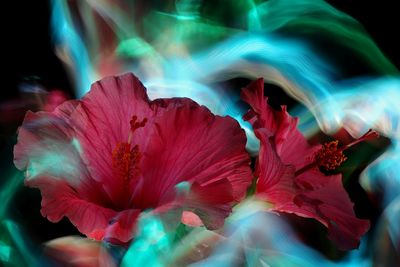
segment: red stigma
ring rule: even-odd
[[[144,127],[147,122],[147,118],[144,118],[141,122],[137,121],[137,116],[135,115],[133,115],[131,121],[130,119],[130,123],[132,134],[136,129]]]

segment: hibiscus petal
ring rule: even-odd
[[[38,113],[27,112],[23,123],[18,132],[18,141],[14,148],[14,162],[17,168],[21,170],[27,170],[25,175],[27,180],[38,179],[42,176],[54,177],[54,179],[65,181],[84,198],[98,202],[109,203],[109,200],[100,185],[90,177],[86,167],[81,157],[82,152],[79,141],[73,135],[73,130],[69,124],[69,116],[75,109],[79,103],[76,101],[66,101],[53,112],[36,112]]]
[[[282,106],[280,111],[273,109],[267,102],[268,98],[264,96],[264,82],[262,78],[251,83],[248,87],[243,89],[241,98],[251,106],[252,110],[243,117],[252,124],[254,129],[264,128],[268,135],[273,137],[273,146],[283,163],[294,165],[298,169],[306,165],[311,161],[314,154],[321,146],[310,146],[302,134],[297,128],[298,118],[292,118],[286,109],[286,106]]]
[[[347,194],[342,185],[341,175],[337,175],[325,176],[316,169],[313,169],[297,177],[299,185],[299,189],[296,197],[294,203],[279,207],[279,211],[293,213],[303,217],[312,218],[316,219],[327,227],[329,233],[328,237],[332,240],[342,249],[352,249],[358,247],[360,238],[369,229],[369,221],[356,218],[353,209],[353,204]]]
[[[191,191],[188,197],[185,201],[185,207],[190,209],[197,215],[201,221],[207,228],[212,230],[221,228],[224,224],[224,219],[231,213],[233,201],[232,188],[228,179],[222,179],[206,185],[202,185],[195,183],[191,186]]]
[[[130,119],[135,115],[139,120],[152,117],[146,90],[141,83],[134,75],[129,73],[121,76],[105,78],[93,84],[89,93],[82,99],[80,104],[73,113],[71,117],[71,123],[75,130],[77,137],[80,141],[82,148],[85,152],[85,156],[84,160],[87,165],[92,177],[98,181],[103,183],[105,189],[112,200],[118,199],[120,185],[118,179],[114,179],[115,175],[112,165],[112,151],[116,148],[117,143],[128,142],[128,138],[131,132]],[[142,127],[135,132],[136,140],[147,140]]]
[[[128,209],[130,210],[125,210],[118,213],[110,222],[110,225],[106,229],[104,233],[104,239],[114,244],[122,243],[123,244],[129,242],[133,238],[135,231],[137,220],[142,210],[134,209]]]
[[[265,128],[270,134],[272,136],[275,134],[278,128],[278,123],[274,116],[276,115],[272,108],[267,103],[268,98],[264,96],[264,80],[261,78],[253,82],[245,88],[242,89],[241,96],[242,100],[249,104],[252,109],[243,117],[247,120],[253,125],[254,129]]]
[[[259,177],[257,182],[256,191],[257,197],[261,198],[273,204],[275,209],[279,208],[280,205],[283,205],[288,202],[292,202],[295,195],[296,191],[293,179],[295,170],[293,166],[289,165],[284,165],[273,148],[270,142],[270,138],[267,139],[267,135],[262,133],[261,129],[257,129],[256,134],[260,140],[260,146],[259,157],[257,163],[255,176]]]
[[[207,108],[187,99],[173,99],[168,101],[164,101],[165,107],[158,109],[154,129],[150,137],[151,141],[145,149],[142,162],[141,169],[145,170],[143,187],[146,191],[142,190],[135,203],[151,204],[155,205],[157,201],[163,198],[163,194],[170,191],[175,185],[183,181],[196,182],[203,186],[222,179],[228,179],[233,189],[233,199],[238,200],[244,197],[245,192],[251,181],[251,170],[249,166],[250,160],[245,148],[246,138],[244,132],[236,121],[229,117],[214,116]]]
[[[109,222],[116,214],[116,212],[99,206],[81,199],[79,197],[74,189],[66,182],[62,180],[58,180],[52,177],[43,177],[25,181],[26,185],[40,189],[42,196],[42,206],[41,213],[51,221],[56,222],[60,221],[64,216],[68,217],[71,221],[78,229],[81,232],[88,235],[97,229],[103,229],[108,226]]]
[[[70,126],[70,116],[80,103],[76,101],[68,101],[61,105],[53,112],[28,112],[19,131],[17,144],[14,149],[14,160],[17,167],[22,170],[26,170],[26,185],[39,188],[42,194],[42,215],[47,217],[51,222],[57,222],[64,216],[68,217],[73,224],[83,233],[94,238],[102,239],[103,237],[98,235],[98,231],[109,227],[108,220],[118,215],[115,211],[101,207],[110,205],[110,201],[100,185],[90,177],[85,165],[81,158],[81,148],[79,142],[74,136],[74,131]],[[125,238],[126,235],[113,234],[118,238]],[[97,236],[93,235],[97,230]]]
[[[356,217],[353,208],[353,204],[350,199],[342,184],[342,179],[340,174],[338,175],[325,176],[316,169],[313,169],[299,176],[298,180],[306,181],[314,186],[313,190],[303,190],[303,194],[309,199],[322,202],[317,206],[321,219],[320,221],[327,225],[328,224],[329,236],[332,240],[336,241],[341,248],[346,249],[358,247],[360,237],[369,229],[369,222],[366,220],[361,220]]]
[[[181,222],[186,225],[192,227],[196,227],[203,226],[204,224],[201,219],[200,219],[198,215],[197,216],[194,212],[188,211],[183,211],[182,213],[182,217]]]
[[[25,181],[26,185],[40,189],[42,197],[41,208],[42,215],[52,222],[58,222],[65,216],[75,225],[80,232],[88,236],[97,240],[110,239],[120,240],[122,242],[127,242],[133,237],[136,218],[139,211],[135,210],[130,210],[119,212],[100,206],[80,198],[78,194],[66,181],[58,180],[53,177],[49,177],[41,176],[41,177]]]
[[[359,219],[355,217],[353,213],[348,213],[344,211],[340,208],[335,207],[325,204],[321,204],[318,208],[323,217],[325,217],[328,223],[328,238],[336,243],[341,249],[346,250],[357,248],[359,247],[360,241],[361,236],[365,234],[368,230],[370,225],[368,221]]]
[[[102,246],[102,243],[94,241],[89,239],[76,236],[66,236],[49,241],[45,243],[45,253],[62,266],[81,267],[83,266],[88,267],[112,267],[117,265],[110,254],[108,254],[106,248]]]
[[[153,131],[149,138],[151,141],[145,149],[141,166],[143,172],[142,189],[135,196],[133,202],[143,208],[160,206],[171,200],[170,193],[175,190],[175,185],[188,180],[192,185],[190,195],[195,197],[187,201],[186,206],[192,206],[203,221],[208,227],[217,228],[223,224],[223,219],[230,213],[230,209],[233,203],[243,198],[252,178],[249,157],[245,149],[246,137],[236,121],[229,117],[214,116],[208,109],[188,99],[172,99],[168,100],[157,100],[152,103],[157,106],[157,113]],[[216,197],[210,191],[214,192],[214,188],[220,188],[220,191],[215,191]]]
[[[42,112],[33,113],[29,111],[26,115],[22,125],[19,129],[18,134],[18,141],[14,148],[14,162],[17,168],[21,170],[27,170],[26,175],[26,179],[32,179],[43,174],[55,176],[61,179],[65,179],[72,185],[77,187],[84,182],[86,175],[85,168],[80,159],[79,152],[72,138],[72,130],[68,124],[68,114],[72,109],[76,102],[67,102],[54,113]]]

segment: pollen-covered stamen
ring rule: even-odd
[[[343,149],[338,149],[338,143],[340,143],[336,140],[337,141],[332,141],[328,143],[325,143],[321,149],[317,152],[315,156],[315,160],[318,166],[322,167],[327,170],[333,170],[340,166],[347,158],[343,153]]]
[[[138,121],[137,115],[133,115],[130,121],[130,131],[129,136],[127,142],[122,142],[118,143],[112,152],[112,165],[114,170],[121,179],[125,181],[132,179],[140,175],[140,170],[139,166],[141,155],[138,144],[133,146],[131,143],[132,135],[138,128],[144,127],[147,122],[147,118],[145,118],[141,121]]]
[[[347,158],[343,153],[343,151],[363,141],[374,139],[380,135],[376,131],[370,130],[359,138],[348,144],[340,147],[338,147],[338,141],[332,141],[324,144],[320,150],[315,154],[313,162],[303,167],[295,172],[296,177],[297,176],[306,171],[310,169],[318,166],[323,168],[327,170],[333,170],[340,166]]]
[[[122,180],[127,181],[136,177],[140,174],[139,166],[141,155],[138,145],[132,147],[130,143],[122,142],[117,144],[116,148],[112,151],[112,165],[114,170],[117,174]]]

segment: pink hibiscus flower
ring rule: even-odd
[[[342,153],[344,149],[367,138],[376,137],[376,133],[371,131],[355,142],[346,146],[338,148],[338,142],[333,142],[323,145],[310,145],[297,129],[298,118],[293,118],[286,112],[286,106],[282,106],[282,111],[277,111],[270,107],[264,94],[264,84],[263,79],[258,79],[242,91],[242,99],[248,103],[251,107],[250,111],[243,117],[252,124],[256,135],[260,142],[260,149],[255,174],[258,178],[256,186],[256,196],[272,204],[272,211],[291,213],[304,217],[316,219],[328,228],[329,238],[337,243],[340,249],[352,249],[358,246],[360,237],[369,229],[368,221],[356,218],[353,209],[353,205],[342,185],[341,175],[324,175],[318,168],[322,167],[332,170],[338,166],[346,159]]]
[[[246,138],[244,132],[236,121],[229,117],[215,116],[206,108],[187,98],[157,99],[150,102],[144,87],[134,75],[127,74],[117,77],[108,77],[93,84],[89,93],[80,100],[66,101],[52,112],[28,112],[19,130],[18,141],[14,150],[15,164],[19,170],[26,170],[26,185],[40,189],[42,197],[41,213],[53,222],[58,222],[65,216],[84,234],[94,239],[128,243],[134,235],[135,223],[140,213],[146,209],[162,210],[179,205],[190,216],[196,215],[210,229],[221,227],[225,217],[229,215],[232,205],[243,198],[252,176],[248,156],[245,149]],[[190,193],[182,196],[182,183],[190,186]]]

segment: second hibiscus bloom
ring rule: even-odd
[[[260,141],[260,149],[255,174],[258,178],[256,186],[256,196],[272,204],[271,211],[293,213],[299,216],[316,219],[328,228],[329,238],[335,242],[341,249],[352,249],[358,247],[360,237],[369,229],[369,222],[355,217],[352,203],[343,187],[340,174],[332,175],[325,175],[319,169],[320,167],[332,170],[337,167],[346,159],[342,151],[353,144],[338,148],[338,142],[332,142],[323,146],[317,145],[310,145],[297,128],[297,119],[290,116],[286,110],[286,106],[281,106],[282,110],[275,110],[267,104],[267,99],[264,95],[264,81],[260,78],[242,91],[242,99],[250,105],[251,110],[243,117],[252,124],[256,136]],[[378,136],[375,132],[371,131],[352,144],[357,143],[368,138]]]

